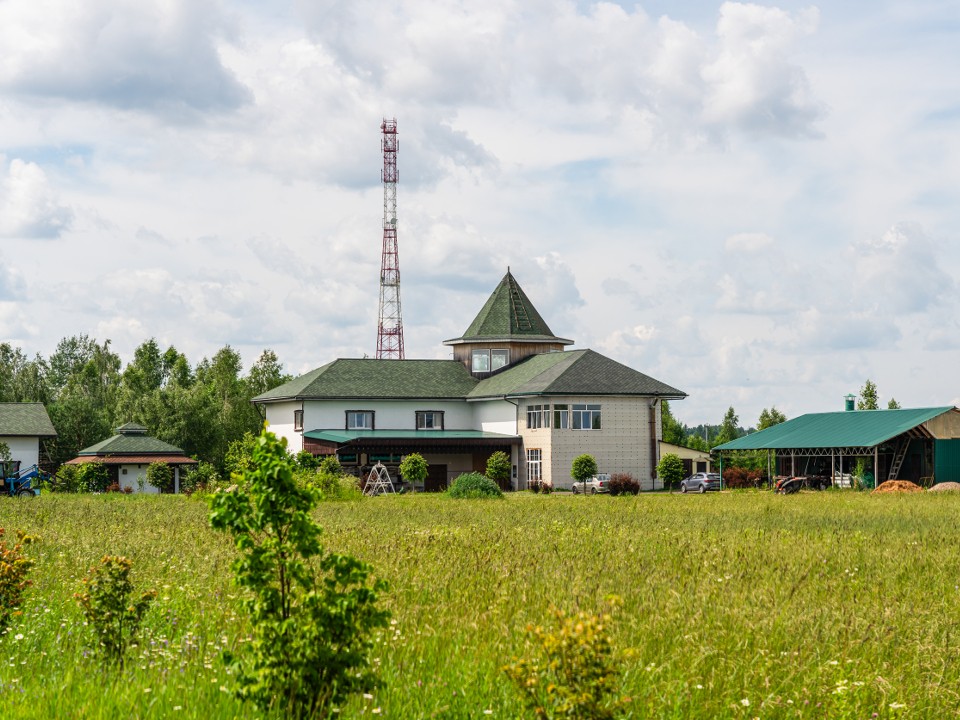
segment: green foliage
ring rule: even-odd
[[[4,462],[8,462],[12,460],[12,455],[8,444],[0,440],[0,463]]]
[[[486,464],[485,475],[490,479],[502,486],[510,480],[512,468],[510,456],[504,451],[495,451],[488,459]]]
[[[378,684],[367,657],[374,629],[385,626],[390,614],[376,606],[380,593],[387,589],[382,579],[370,583],[371,567],[350,556],[323,552],[319,540],[322,528],[310,517],[317,501],[316,491],[295,481],[295,466],[283,442],[265,429],[255,441],[250,465],[238,487],[212,495],[210,521],[212,528],[232,534],[241,557],[233,562],[236,583],[247,592],[243,603],[250,616],[253,637],[243,653],[225,656],[238,676],[238,695],[265,711],[272,710],[296,717],[323,716],[353,693],[372,689]]]
[[[741,436],[743,432],[739,426],[739,418],[732,406],[726,412],[718,433],[709,444],[713,447],[729,442]]]
[[[88,463],[84,463],[78,466],[78,491],[97,492],[105,492],[109,484],[109,474],[106,465],[100,462],[92,462]]]
[[[336,456],[330,455],[319,461],[319,468],[315,470],[299,470],[298,477],[301,481],[313,487],[319,491],[321,500],[335,500],[358,499],[363,496],[358,479],[352,476],[346,475]]]
[[[17,542],[12,546],[8,546],[3,537],[5,533],[4,529],[0,527],[0,630],[6,629],[12,615],[18,615],[23,596],[28,586],[32,584],[27,575],[34,562],[23,554],[23,547],[36,541],[36,538],[27,535],[21,530],[17,530]]]
[[[879,400],[877,386],[868,378],[860,390],[859,397],[857,404],[857,410],[875,410],[879,409]]]
[[[181,492],[186,493],[191,493],[199,491],[213,491],[222,481],[220,475],[212,464],[201,461],[181,476]]]
[[[667,488],[678,485],[684,476],[684,469],[682,461],[680,457],[673,453],[666,453],[661,458],[657,466],[656,471],[658,476]]]
[[[618,660],[615,656],[607,628],[611,618],[609,614],[593,615],[582,611],[571,615],[553,607],[555,628],[527,625],[526,657],[515,659],[503,669],[519,690],[526,707],[535,718],[568,718],[578,720],[608,720],[616,717],[619,710],[630,701],[626,698],[618,698],[619,686]]]
[[[257,437],[251,432],[246,432],[238,439],[230,442],[224,457],[225,474],[232,482],[236,482],[238,478],[242,478],[254,468],[252,456],[257,443]]]
[[[146,478],[148,483],[154,487],[159,489],[161,493],[172,493],[175,491],[174,470],[172,466],[167,463],[158,461],[148,465],[146,472]]]
[[[571,477],[577,482],[584,482],[596,475],[598,471],[596,462],[593,456],[588,454],[581,454],[573,460],[571,468]]]
[[[428,475],[429,466],[423,456],[418,453],[411,453],[403,458],[399,466],[399,471],[405,482],[411,483],[411,486],[424,483]]]
[[[891,398],[888,402],[887,409],[901,409],[901,406],[895,398]]]
[[[320,467],[323,461],[321,458],[306,450],[302,450],[293,457],[298,468],[305,470],[314,470]],[[340,465],[335,456],[331,456],[336,461],[338,466]]]
[[[450,497],[458,499],[494,498],[503,498],[503,493],[497,483],[482,474],[475,472],[460,474],[453,482],[447,492]]]
[[[760,431],[784,422],[787,420],[786,416],[773,405],[769,410],[765,408],[762,410],[758,421],[757,430]]]
[[[60,466],[52,481],[52,492],[74,493],[81,492],[84,488],[81,481],[80,470],[80,466],[64,464]]]
[[[127,648],[135,641],[144,615],[157,595],[155,590],[143,592],[137,600],[133,598],[134,588],[129,576],[133,564],[127,557],[113,556],[104,556],[97,567],[91,568],[83,582],[85,590],[74,595],[95,635],[96,647],[103,664],[123,668]]]
[[[291,376],[283,372],[282,366],[276,354],[271,349],[265,349],[251,368],[247,380],[248,391],[251,397],[255,397],[290,380]]]
[[[686,444],[687,440],[687,434],[683,425],[675,419],[670,408],[669,400],[661,400],[661,418],[662,438],[664,442],[682,446]]]

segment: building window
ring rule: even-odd
[[[542,456],[541,449],[526,449],[527,480],[528,486],[534,483],[538,483],[542,481]]]
[[[294,431],[303,431],[303,409],[299,410],[294,410]]]
[[[572,409],[572,425],[573,429],[586,430],[597,430],[601,429],[601,406],[598,404],[573,404]]]
[[[346,411],[346,430],[374,430],[374,411]]]
[[[556,429],[569,429],[569,410],[567,404],[554,404],[554,423],[553,427]]]
[[[550,404],[544,405],[533,405],[527,406],[527,429],[550,428],[550,423],[549,415],[550,411]]]
[[[444,411],[416,411],[416,430],[444,430]]]
[[[490,372],[490,354],[488,350],[474,350],[472,353],[472,372]]]
[[[472,372],[478,373],[495,371],[504,367],[509,364],[509,349],[499,349],[489,350],[472,350]]]

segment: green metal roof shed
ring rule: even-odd
[[[815,457],[822,459],[814,465],[823,465],[823,458],[830,458],[830,481],[835,481],[838,469],[842,478],[844,474],[844,462],[854,458],[872,458],[872,471],[878,480],[897,479],[906,466],[915,480],[940,482],[960,480],[953,471],[954,463],[939,462],[938,456],[951,457],[960,445],[960,410],[952,406],[887,410],[844,411],[807,414],[760,431],[717,446],[714,450],[720,453],[721,465],[724,453],[740,451],[767,451],[769,464],[771,456],[790,461],[789,474],[796,475],[796,460],[802,457],[807,467]]]

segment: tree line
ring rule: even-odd
[[[119,355],[112,350],[110,340],[100,342],[84,334],[63,338],[48,359],[38,354],[31,359],[19,348],[0,342],[0,402],[38,402],[44,405],[59,436],[46,441],[45,448],[51,464],[57,466],[74,457],[82,449],[112,436],[117,426],[133,421],[146,427],[150,435],[183,449],[187,455],[212,464],[222,472],[229,445],[249,432],[258,435],[263,420],[252,398],[289,380],[273,350],[265,349],[245,375],[240,354],[228,345],[194,365],[172,345],[164,351],[153,337],[136,348],[133,359],[124,367]]]

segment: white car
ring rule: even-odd
[[[585,482],[574,482],[572,489],[573,494],[577,494],[584,492],[591,494],[605,493],[609,492],[608,486],[610,479],[610,475],[606,473],[600,473]]]

